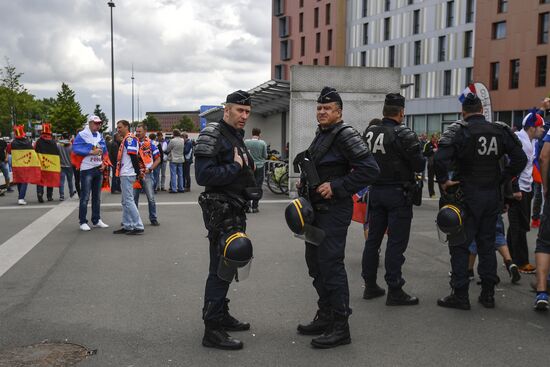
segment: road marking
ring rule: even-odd
[[[78,201],[67,201],[56,206],[24,228],[5,242],[0,245],[0,278],[13,266],[30,251],[55,228],[73,212],[78,206]]]

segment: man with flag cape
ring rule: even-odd
[[[47,201],[53,201],[53,188],[60,186],[61,165],[60,160],[60,155],[58,147],[56,143],[52,138],[52,134],[51,125],[46,123],[42,125],[42,132],[39,139],[35,142],[35,150],[40,161],[41,173],[41,180],[37,187],[37,196],[40,203],[44,202],[43,197],[44,191],[44,187],[47,187]]]
[[[12,155],[12,160],[13,182],[17,184],[18,192],[18,205],[26,205],[25,197],[28,184],[40,184],[41,180],[41,169],[40,162],[31,142],[26,136],[23,125],[16,125],[14,128],[14,140],[8,145],[7,152]]]

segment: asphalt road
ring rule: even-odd
[[[499,266],[499,274],[503,281],[497,288],[497,308],[492,310],[485,309],[476,303],[479,287],[471,282],[472,311],[447,310],[436,306],[436,299],[449,293],[448,281],[449,261],[448,250],[438,242],[434,224],[437,202],[428,200],[414,211],[414,222],[404,271],[406,291],[420,298],[420,305],[411,307],[386,307],[383,298],[368,301],[362,300],[361,258],[364,242],[361,224],[352,223],[348,235],[346,264],[350,283],[352,315],[350,319],[352,344],[330,350],[315,350],[310,347],[310,337],[296,335],[296,324],[312,319],[316,308],[316,296],[305,266],[303,242],[291,236],[284,222],[282,197],[268,194],[259,214],[249,214],[248,233],[253,241],[255,254],[249,279],[230,286],[231,310],[233,315],[252,324],[251,331],[233,334],[245,342],[243,351],[229,352],[202,348],[201,343],[203,328],[201,317],[202,300],[208,263],[208,244],[197,200],[199,189],[195,186],[190,194],[158,194],[160,227],[148,226],[147,209],[142,197],[141,213],[146,227],[144,236],[112,235],[121,218],[120,195],[103,194],[102,220],[112,227],[84,233],[78,230],[78,201],[66,201],[60,209],[57,202],[37,204],[33,186],[27,193],[28,207],[15,207],[16,193],[0,197],[0,249],[15,241],[23,247],[36,236],[37,245],[0,277],[0,349],[29,345],[45,340],[74,342],[99,351],[78,366],[458,366],[496,366],[547,365],[550,330],[550,314],[538,314],[531,309],[534,296],[529,287],[533,275],[524,275],[519,285],[511,285],[504,268]],[[532,231],[528,240],[533,248],[535,235]],[[381,267],[378,278],[384,279]]]

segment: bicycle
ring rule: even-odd
[[[265,179],[264,183],[272,193],[277,194],[287,194],[289,190],[288,183],[289,178],[288,173],[288,162],[281,160],[270,160],[266,161],[265,172]]]

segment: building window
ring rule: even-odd
[[[384,7],[385,11],[390,11],[391,1],[392,0],[385,0],[385,5]]]
[[[538,43],[541,44],[547,44],[549,40],[549,38],[550,12],[547,12],[539,14],[539,22]]]
[[[466,23],[472,23],[474,20],[474,0],[467,0],[466,5]]]
[[[414,65],[420,65],[421,63],[421,58],[422,50],[421,41],[419,40],[420,41],[415,41],[414,46]]]
[[[391,27],[391,18],[388,17],[384,19],[384,41],[386,41],[390,39]]]
[[[413,5],[414,4],[414,0],[408,0],[408,5]]]
[[[472,83],[473,81],[473,67],[467,67],[465,70],[465,84],[466,86]]]
[[[329,56],[325,56],[325,57],[324,61],[325,65],[330,65],[330,58]]]
[[[490,64],[490,89],[493,90],[498,90],[499,86],[499,81],[500,63],[498,62],[494,62]]]
[[[368,45],[369,40],[368,39],[369,27],[369,23],[364,23],[363,26],[363,45]]]
[[[538,87],[542,87],[546,86],[547,74],[547,56],[545,55],[546,56],[541,56],[537,57],[536,72],[536,86]]]
[[[506,13],[508,10],[508,0],[498,0],[498,7],[497,12],[500,13]]]
[[[280,65],[275,65],[274,70],[275,71],[274,75],[275,79],[284,79],[284,65],[278,64]]]
[[[362,18],[367,17],[368,13],[368,0],[362,0]]]
[[[540,4],[550,4],[550,0],[540,0]]]
[[[418,9],[413,12],[413,34],[419,34],[420,32],[420,10]]]
[[[450,95],[451,93],[451,87],[452,75],[452,71],[450,70],[445,70],[444,73],[444,86],[443,95]]]
[[[390,46],[388,49],[388,53],[389,67],[395,67],[395,46]]]
[[[414,98],[418,98],[420,97],[421,87],[421,83],[420,74],[415,74],[414,77]]]
[[[304,26],[304,13],[300,13],[299,16],[299,31],[300,33],[303,32]]]
[[[362,51],[360,55],[360,66],[365,67],[366,65],[366,51]]]
[[[304,4],[304,0],[299,0],[299,7],[302,8],[303,8]]]
[[[292,44],[291,40],[285,40],[280,42],[280,50],[281,60],[283,61],[290,60],[292,57]]]
[[[329,3],[326,4],[325,22],[326,25],[330,25],[331,19],[331,4]]]
[[[333,32],[332,30],[328,30],[327,35],[327,50],[330,51],[332,50],[332,44]]]
[[[318,60],[319,59],[315,58],[313,60],[313,65],[318,65]]]
[[[506,37],[506,21],[500,21],[502,22],[497,22],[492,24],[492,39],[502,39]]]
[[[520,61],[519,59],[515,59],[510,61],[510,81],[509,85],[510,89],[516,89],[519,87],[520,67]]]
[[[300,54],[302,57],[305,56],[305,37],[303,37],[305,36],[301,37],[300,48]]]
[[[279,37],[282,38],[288,37],[290,34],[290,17],[288,16],[284,16],[279,18]]]
[[[284,0],[273,0],[273,10],[274,16],[279,16],[284,14]]]
[[[465,39],[464,40],[464,58],[468,58],[472,57],[473,43],[473,31],[466,31],[464,35]]]
[[[446,59],[446,36],[440,36],[438,40],[438,61],[441,62],[445,61]]]
[[[315,44],[316,53],[318,53],[320,52],[321,38],[321,33],[319,32],[317,33],[316,34],[316,46]]]
[[[448,27],[452,27],[454,22],[454,1],[448,1],[447,4],[447,13],[446,26]]]
[[[317,28],[319,27],[319,9],[317,6],[314,10],[314,27]]]

